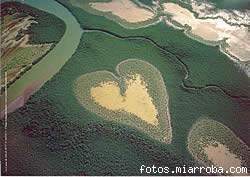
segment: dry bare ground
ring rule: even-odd
[[[117,16],[122,19],[125,20],[130,23],[134,23],[143,22],[153,18],[154,17],[154,13],[144,8],[142,8],[140,7],[130,0],[113,0],[110,2],[100,2],[90,3],[90,6],[95,9],[104,12],[110,12],[114,15]]]

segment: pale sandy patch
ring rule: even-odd
[[[32,16],[28,15],[28,16],[18,18],[14,20],[9,21],[5,20],[6,24],[3,24],[7,27],[1,32],[1,61],[4,64],[0,66],[1,70],[6,67],[8,68],[8,82],[11,83],[17,79],[27,68],[31,66],[33,61],[34,61],[48,52],[52,45],[52,43],[48,44],[47,43],[34,45],[29,43],[30,39],[30,35],[26,34],[22,35],[17,41],[16,39],[20,31],[25,31],[29,29],[32,24],[37,23]],[[21,64],[23,65],[19,65],[19,62],[15,62],[18,60],[26,62]],[[4,83],[2,81],[0,84]]]
[[[37,44],[33,45],[35,44],[28,44],[29,40],[29,35],[27,34],[25,34],[22,38],[20,42],[19,47],[25,48],[27,47],[36,48],[40,48],[41,52],[41,53],[45,53],[49,50],[52,45],[52,43]]]
[[[235,56],[239,58],[243,61],[250,61],[250,31],[247,30],[249,29],[243,28],[245,29],[241,29],[235,30],[235,31],[230,34],[232,34],[230,38],[227,41],[227,43],[230,45],[228,46],[230,47],[226,48],[229,52],[230,53],[234,56]]]
[[[211,19],[197,19],[192,12],[184,8],[177,4],[173,3],[164,3],[163,5],[165,13],[169,13],[173,15],[171,19],[177,22],[183,26],[187,25],[191,27],[191,33],[202,38],[207,41],[219,41],[225,39],[228,45],[226,49],[229,53],[243,61],[250,61],[250,37],[250,33],[247,27],[235,25],[234,26],[227,23],[221,18]]]
[[[219,167],[223,167],[223,169],[228,170],[230,170],[231,167],[241,167],[242,163],[241,158],[239,157],[235,154],[230,152],[228,147],[220,143],[216,142],[217,146],[211,145],[207,145],[209,146],[204,147],[204,151],[206,154],[209,160],[217,166]]]
[[[187,9],[184,8],[177,4],[173,3],[164,3],[163,5],[166,12],[171,14],[173,15],[172,19],[177,22],[181,24],[183,26],[187,25],[191,27],[192,28],[191,32],[196,35],[200,36],[206,40],[214,41],[221,40],[224,38],[219,32],[223,33],[230,25],[227,24],[220,20],[215,22],[215,20],[207,19],[196,19],[193,13]]]
[[[130,23],[134,23],[143,22],[153,18],[155,16],[154,13],[149,10],[140,7],[133,2],[129,0],[113,0],[110,2],[100,2],[90,3],[90,6],[95,9],[104,12],[110,12],[114,15],[117,16],[122,19],[125,20]]]
[[[39,55],[43,55],[45,53],[51,48],[52,44],[38,44],[34,45],[28,44],[29,40],[29,34],[26,34],[22,36],[19,40],[16,40],[17,34],[18,36],[19,31],[24,30],[28,30],[28,29],[33,23],[37,23],[38,22],[34,21],[32,16],[29,16],[17,19],[16,19],[16,24],[13,26],[7,28],[1,32],[1,41],[2,39],[1,45],[1,49],[2,51],[1,56],[2,56],[6,53],[4,52],[12,48],[16,48],[20,47],[21,48],[25,48],[29,47],[30,48],[34,48],[36,53],[33,54],[33,58],[39,54]],[[17,20],[18,20],[20,21],[17,22]],[[40,50],[40,51],[38,50],[39,48]]]
[[[158,125],[158,121],[157,116],[158,113],[147,90],[146,83],[144,82],[139,74],[135,74],[131,79],[126,80],[126,85],[127,87],[124,95],[121,95],[119,86],[117,82],[112,81],[106,82],[101,83],[99,86],[91,88],[91,95],[94,100],[100,105],[110,110],[115,111],[125,111],[135,115],[150,124],[154,125]]]
[[[203,38],[203,39],[212,40],[220,40],[223,38],[220,38],[219,34],[216,32],[214,28],[216,26],[213,24],[211,24],[207,22],[206,22],[201,25],[199,24],[195,26],[192,30],[192,31],[194,34],[199,36]]]
[[[7,48],[7,47],[9,48],[14,47],[22,43],[22,45],[24,45],[29,41],[26,39],[28,35],[26,35],[17,41],[15,39],[18,34],[20,30],[26,30],[30,27],[32,23],[36,23],[38,22],[34,21],[32,16],[27,16],[20,20],[20,22],[19,22],[13,26],[9,28],[7,28],[3,31],[1,33],[2,42],[1,43],[1,49],[3,50]],[[23,43],[26,42],[25,44]]]

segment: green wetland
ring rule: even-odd
[[[217,85],[229,90],[233,95],[249,96],[250,92],[248,88],[250,84],[249,78],[236,65],[236,64],[225,55],[220,52],[218,46],[213,47],[211,46],[207,46],[189,38],[182,31],[166,26],[165,22],[161,22],[147,27],[148,28],[131,29],[127,29],[109,19],[89,13],[77,7],[72,6],[68,1],[64,0],[57,0],[71,10],[72,14],[76,17],[82,28],[86,30],[98,30],[112,34],[118,37],[127,39],[140,38],[143,40],[149,40],[157,44],[158,46],[171,53],[186,66],[184,70],[188,71],[188,78],[186,78],[186,84],[197,87],[203,87],[211,85]],[[231,79],[224,79],[229,78]]]
[[[168,26],[163,22],[145,28],[133,29],[126,29],[113,21],[106,18],[88,13],[79,8],[74,7],[65,0],[57,0],[74,15],[83,30],[79,45],[72,56],[54,77],[44,84],[42,88],[32,96],[24,106],[8,116],[8,124],[9,128],[8,137],[11,148],[9,152],[9,174],[22,175],[140,175],[140,165],[167,166],[171,168],[178,166],[193,166],[197,163],[188,151],[187,144],[189,132],[193,124],[204,117],[218,121],[232,130],[234,134],[249,146],[250,144],[249,138],[250,92],[249,88],[250,82],[249,78],[240,70],[238,66],[225,55],[220,52],[218,47],[213,47],[202,44],[186,37],[184,33]],[[169,109],[171,117],[172,134],[172,144],[165,144],[153,139],[135,129],[128,126],[106,121],[101,117],[87,110],[78,102],[73,90],[74,81],[80,76],[87,73],[104,70],[114,73],[117,64],[129,58],[136,58],[150,63],[160,71],[166,86],[169,98]],[[20,146],[13,146],[19,142]]]

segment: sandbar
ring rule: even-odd
[[[225,50],[229,53],[237,58],[242,61],[250,61],[250,33],[247,27],[240,25],[231,25],[226,22],[221,18],[209,19],[202,19],[196,18],[192,12],[185,8],[184,8],[177,4],[173,3],[164,3],[163,6],[165,12],[172,15],[171,19],[183,26],[187,25],[191,27],[190,32],[194,35],[199,37],[207,41],[213,41],[217,42],[225,39],[227,44]]]
[[[117,16],[122,19],[128,21],[126,22],[133,23],[144,22],[153,18],[154,18],[155,14],[149,10],[140,7],[136,4],[130,0],[113,0],[110,2],[100,2],[90,3],[90,6],[95,9],[104,12],[111,12],[113,15]]]

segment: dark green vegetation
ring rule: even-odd
[[[235,134],[249,145],[249,126],[250,104],[249,100],[240,99],[230,97],[217,87],[204,87],[208,85],[216,85],[232,94],[250,97],[250,92],[248,88],[250,81],[226,56],[220,53],[217,47],[209,47],[187,38],[182,32],[166,26],[163,22],[146,28],[133,30],[124,29],[113,21],[87,13],[78,8],[74,8],[62,0],[77,18],[83,29],[98,29],[97,31],[84,32],[79,46],[75,53],[62,69],[29,100],[26,105],[10,115],[8,124],[12,130],[9,134],[9,141],[14,143],[22,140],[28,144],[30,149],[27,154],[27,147],[13,146],[9,153],[15,160],[9,162],[10,169],[9,173],[17,175],[21,174],[72,175],[84,174],[91,175],[140,175],[139,169],[142,164],[146,165],[167,166],[172,167],[185,165],[190,166],[195,164],[187,149],[187,139],[189,131],[194,123],[202,117],[211,117],[229,127]],[[88,111],[77,102],[73,90],[73,84],[76,78],[83,74],[100,70],[114,72],[117,64],[128,58],[139,58],[148,62],[155,66],[162,74],[170,99],[169,105],[173,132],[173,142],[169,145],[156,141],[130,127],[108,122],[95,114]],[[193,86],[202,87],[195,89],[183,87],[183,82],[188,70],[189,76],[184,83]],[[28,155],[24,159],[24,153]],[[36,164],[41,160],[40,165]]]
[[[73,82],[82,74],[98,70],[106,70],[114,72],[117,64],[127,58],[141,58],[153,64],[152,61],[157,61],[162,65],[161,70],[162,74],[169,78],[168,85],[175,81],[174,75],[181,75],[180,67],[173,61],[164,59],[167,57],[171,57],[171,55],[163,53],[148,42],[139,42],[136,40],[123,40],[98,32],[84,33],[80,46],[74,56],[59,73],[35,95],[30,100],[26,105],[18,111],[9,115],[9,120],[10,127],[14,120],[20,124],[14,126],[21,127],[20,130],[27,132],[35,137],[42,137],[52,152],[48,153],[48,158],[53,158],[58,157],[56,161],[64,161],[64,164],[70,164],[60,173],[65,174],[79,173],[83,172],[90,175],[98,175],[109,174],[118,175],[139,174],[139,167],[143,164],[151,164],[171,166],[189,164],[192,162],[187,162],[180,156],[180,150],[174,150],[175,145],[165,145],[154,141],[145,135],[129,127],[107,122],[95,114],[88,111],[78,103],[73,91]],[[123,152],[120,150],[120,146],[117,144],[122,142],[128,145]],[[62,167],[56,163],[51,168],[55,170]],[[97,146],[101,149],[94,148],[97,143],[102,143]],[[32,174],[40,173],[37,171],[31,171]],[[179,86],[173,85],[172,90]],[[132,154],[125,154],[128,150]],[[165,70],[168,70],[167,75]],[[27,125],[27,130],[24,130]],[[24,168],[29,168],[25,165]]]
[[[153,0],[138,0],[139,2],[148,6],[152,6],[153,4]]]
[[[245,133],[248,131],[247,120],[249,113],[249,107],[243,107],[236,101],[227,96],[217,89],[208,89],[188,91],[181,87],[181,81],[184,76],[182,68],[174,55],[164,52],[153,45],[149,42],[142,40],[124,40],[99,32],[84,33],[78,49],[72,58],[54,78],[50,81],[35,95],[31,98],[25,106],[18,111],[9,115],[9,124],[19,127],[19,130],[28,132],[28,136],[41,137],[49,148],[51,152],[46,154],[45,159],[53,158],[60,163],[63,160],[65,169],[59,173],[66,174],[77,174],[81,172],[91,175],[100,175],[107,174],[120,175],[139,174],[139,168],[141,164],[152,164],[164,166],[172,166],[185,164],[190,165],[186,160],[191,160],[186,148],[186,144],[188,133],[193,123],[200,117],[204,115],[212,117],[230,127],[238,136],[246,141],[248,137]],[[144,134],[128,127],[106,122],[95,114],[88,111],[81,106],[76,99],[73,92],[73,87],[74,80],[82,74],[104,69],[113,72],[117,64],[123,60],[132,57],[141,58],[157,67],[162,74],[170,97],[170,110],[173,133],[173,143],[169,145],[159,143],[151,139]],[[54,163],[50,168],[57,170],[62,168],[59,163]],[[127,144],[122,151],[119,145],[121,141]],[[33,174],[39,173],[38,171],[29,172]],[[19,122],[16,126],[13,121]],[[222,118],[227,116],[227,120]],[[41,144],[41,149],[45,147]],[[101,148],[93,148],[97,146]],[[129,151],[131,154],[125,153]]]
[[[126,127],[103,122],[96,122],[96,119],[92,119],[88,113],[80,117],[87,124],[64,121],[68,118],[58,112],[52,104],[55,104],[45,100],[38,100],[34,97],[25,107],[21,108],[18,112],[10,116],[9,127],[8,137],[9,145],[13,148],[9,148],[9,174],[22,175],[78,175],[82,174],[89,175],[130,175],[139,174],[139,169],[141,164],[149,165],[153,164],[170,166],[172,168],[179,165],[195,165],[191,162],[185,161],[183,157],[173,148],[164,146],[147,138],[146,136]],[[18,118],[22,118],[25,115],[21,122]]]

